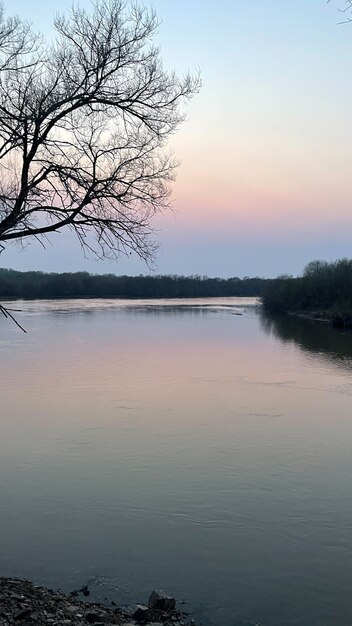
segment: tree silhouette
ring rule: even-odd
[[[199,78],[188,75],[182,78],[163,69],[159,51],[150,43],[158,25],[155,13],[142,7],[130,6],[122,0],[98,0],[90,13],[78,7],[55,20],[56,39],[51,45],[34,35],[30,27],[17,18],[6,19],[1,10],[0,21],[0,244],[3,248],[12,241],[24,242],[33,237],[44,243],[48,234],[66,228],[75,233],[84,251],[90,250],[99,257],[114,256],[133,251],[146,261],[153,256],[155,245],[152,236],[152,216],[169,207],[169,183],[173,176],[176,164],[166,147],[166,142],[184,118],[183,103],[199,89]]]
[[[343,24],[352,22],[352,16],[351,18],[352,8],[352,0],[345,0],[344,5],[342,8],[338,8],[338,11],[343,14],[344,14],[344,18],[343,19],[339,24]],[[327,0],[328,3],[332,2],[330,1],[332,0]]]

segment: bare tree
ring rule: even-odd
[[[352,16],[351,18],[352,10],[352,0],[345,0],[344,2],[344,6],[340,8],[338,8],[338,11],[343,14],[344,14],[344,19],[338,24],[344,24],[352,22]],[[330,1],[332,0],[327,0],[328,3],[332,2]]]
[[[16,18],[6,19],[1,12],[0,35],[0,247],[17,240],[23,243],[29,238],[38,238],[42,241],[49,233],[67,228],[76,234],[84,250],[91,250],[99,256],[117,256],[122,252],[133,251],[147,261],[154,254],[151,217],[169,207],[169,182],[173,177],[176,162],[166,149],[167,140],[177,129],[184,118],[183,103],[199,89],[199,79],[188,75],[180,79],[174,73],[164,71],[158,50],[151,41],[158,24],[155,12],[129,5],[122,0],[97,0],[90,13],[77,7],[55,20],[56,38],[50,46],[33,34],[28,26]]]
[[[6,18],[4,12],[4,7],[0,3],[0,71],[11,68],[14,70],[23,68],[25,64],[24,59],[26,54],[32,52],[36,49],[36,39],[30,28],[29,24],[23,22],[16,16]]]

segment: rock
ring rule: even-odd
[[[99,622],[100,618],[101,618],[101,614],[94,611],[90,611],[85,614],[85,618],[88,623],[92,624],[98,622]]]
[[[66,612],[73,614],[77,613],[78,609],[78,607],[74,605],[67,605],[65,608]]]
[[[149,598],[148,602],[148,606],[150,609],[163,611],[165,612],[169,612],[175,609],[176,603],[175,598],[167,595],[164,591],[160,590],[153,590]]]
[[[188,618],[184,619],[186,614],[171,609],[175,606],[175,600],[161,591],[154,591],[150,599],[153,609],[143,604],[135,606],[129,610],[117,607],[114,602],[109,607],[100,603],[91,603],[83,598],[79,599],[71,594],[67,595],[38,586],[33,585],[27,581],[21,581],[0,577],[0,626],[65,626],[135,626],[137,623],[150,626],[190,626]],[[88,586],[84,585],[79,593],[89,592]]]
[[[30,616],[30,615],[32,611],[30,608],[22,608],[16,612],[13,616],[13,619],[16,621],[22,620]]]
[[[26,598],[22,595],[20,595],[16,593],[11,593],[11,599],[20,602],[21,602]]]
[[[149,619],[150,612],[149,608],[145,605],[137,605],[135,609],[133,614],[133,618],[137,620],[139,622],[145,622]]]

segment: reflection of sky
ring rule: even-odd
[[[352,87],[348,79],[352,49],[352,26],[337,26],[340,15],[336,9],[344,2],[336,0],[328,5],[322,1],[245,2],[222,0],[218,2],[157,0],[154,4],[162,20],[158,37],[166,64],[181,71],[199,67],[203,78],[203,89],[189,107],[188,120],[171,144],[182,163],[173,192],[176,215],[156,220],[162,250],[159,256],[158,271],[181,273],[195,272],[221,275],[268,274],[300,271],[305,262],[316,257],[333,258],[351,253],[345,233],[351,230],[351,202],[350,179],[352,139],[349,121],[351,107]],[[146,270],[142,265],[125,261],[118,265],[90,264],[84,261],[69,239],[62,236],[58,247],[43,251],[36,244],[22,256],[11,250],[2,257],[3,265],[57,269],[86,268],[97,272],[112,271],[132,273]],[[29,5],[22,0],[14,0],[12,8],[34,20],[37,27],[46,28],[58,5],[52,0],[45,3],[45,11],[38,1]],[[64,0],[60,6],[69,6],[69,0]]]
[[[29,334],[24,335],[4,320],[0,327],[5,343],[0,343],[0,488],[2,572],[70,590],[88,581],[94,592],[102,580],[101,595],[132,602],[147,597],[152,587],[165,587],[217,626],[234,623],[234,619],[277,626],[322,624],[348,626],[352,617],[350,598],[351,510],[351,386],[343,370],[321,357],[318,338],[313,358],[295,344],[264,333],[253,308],[241,317],[214,308],[211,302],[208,312],[177,314],[164,310],[158,315],[111,306],[82,313],[74,302],[74,314],[54,314],[55,307],[62,310],[60,301],[47,310],[20,314]]]

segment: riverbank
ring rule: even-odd
[[[309,263],[305,268],[302,276],[295,278],[288,276],[282,276],[266,282],[262,295],[262,302],[264,309],[270,313],[279,314],[283,313],[325,322],[339,328],[352,328],[352,260],[342,259],[331,263],[316,261]]]
[[[89,624],[95,626],[132,626],[138,624],[149,624],[149,626],[195,626],[195,621],[187,614],[178,610],[174,599],[161,592],[152,592],[147,605],[138,605],[131,607],[119,607],[112,601],[109,606],[89,601],[89,589],[85,586],[68,594],[42,587],[25,580],[0,577],[0,626],[18,626],[85,626]]]
[[[288,311],[287,314],[291,316],[309,320],[313,321],[317,321],[323,323],[328,324],[336,328],[352,329],[352,314],[340,313],[336,313],[336,311]]]

